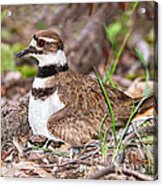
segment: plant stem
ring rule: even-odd
[[[132,29],[130,29],[127,33],[120,47],[116,56],[116,58],[113,64],[113,66],[111,70],[111,75],[113,75],[116,69],[121,56],[125,46],[127,42],[132,31]]]
[[[129,28],[131,29],[127,32],[121,45],[116,56],[116,58],[113,64],[113,66],[111,70],[111,75],[113,75],[116,69],[121,56],[127,42],[131,34],[132,30],[132,28]],[[132,9],[131,18],[132,16],[136,10],[136,9],[138,6],[139,2],[137,1],[135,2],[134,3],[134,4],[132,8]]]
[[[105,152],[105,149],[102,144],[102,136],[101,132],[102,134],[102,129],[105,121],[108,115],[108,113],[106,113],[103,118],[100,124],[99,132],[98,135],[100,148],[103,156],[104,156]]]
[[[142,104],[146,99],[148,97],[143,97],[135,109],[134,110],[132,106],[132,110],[130,116],[128,120],[121,136],[117,145],[116,150],[113,156],[113,160],[115,160],[115,158],[117,155],[120,148],[122,144],[122,141],[126,133],[130,123],[133,118],[135,114],[138,110]]]
[[[116,145],[117,143],[117,135],[115,125],[114,113],[112,107],[111,103],[105,88],[103,83],[95,67],[94,68],[95,72],[99,83],[104,96],[108,107],[111,119],[112,124],[112,128],[114,137],[114,141]]]

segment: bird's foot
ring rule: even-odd
[[[38,150],[45,151],[53,151],[51,150],[57,148],[61,146],[62,142],[56,142],[45,137],[46,136],[38,135],[32,135],[28,140],[26,144],[25,143],[24,152],[27,152],[31,150],[35,150],[40,151]]]

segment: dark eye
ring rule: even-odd
[[[46,43],[43,39],[39,39],[37,42],[37,45],[40,47],[44,47]]]

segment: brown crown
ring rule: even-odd
[[[58,47],[63,49],[63,42],[58,33],[52,29],[47,29],[49,30],[44,30],[38,31],[35,35],[36,38],[43,37],[51,38],[57,41],[57,45],[60,46]]]

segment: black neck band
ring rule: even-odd
[[[47,97],[54,93],[54,91],[57,89],[54,87],[50,87],[48,88],[32,88],[32,95],[33,95],[35,99],[39,99],[44,100],[47,98],[49,98]]]
[[[62,72],[68,70],[68,65],[67,62],[64,66],[60,66],[52,65],[40,67],[38,68],[38,72],[37,77],[43,78],[48,77],[54,75],[59,72]]]

